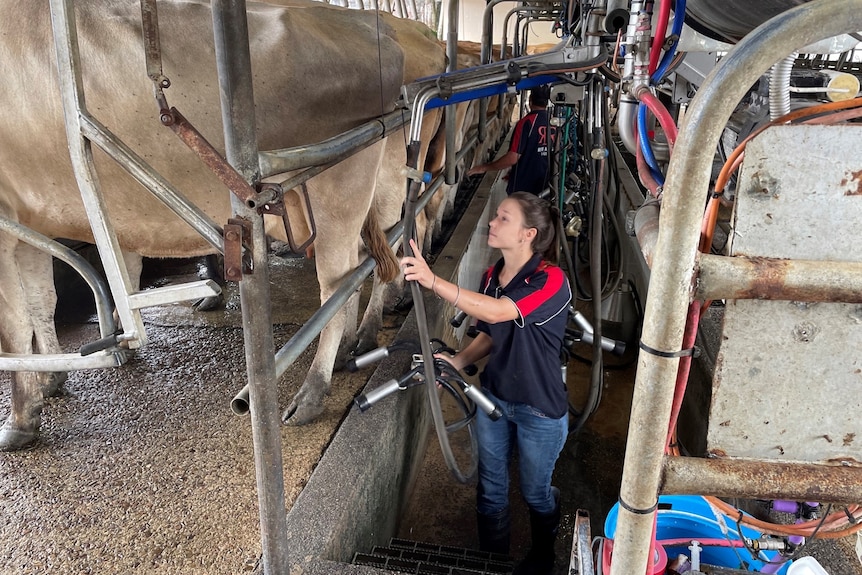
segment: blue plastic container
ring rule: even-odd
[[[727,537],[723,532],[708,502],[702,496],[664,495],[659,497],[659,506],[656,527],[656,540],[664,540],[685,538],[690,539],[729,539],[740,540],[735,522],[728,518],[724,518],[727,529]],[[753,559],[750,552],[744,548],[714,547],[702,547],[701,562],[711,565],[751,571],[760,572],[767,562],[779,559],[776,552],[761,552],[758,560]],[[606,537],[613,539],[617,523],[618,503],[610,511],[606,519],[604,527]],[[670,560],[682,554],[690,557],[688,546],[664,547]],[[756,539],[762,536],[760,532],[743,525],[742,532],[745,537]],[[785,573],[790,565],[789,561],[775,572],[781,575]]]

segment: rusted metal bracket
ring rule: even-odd
[[[260,186],[261,190],[261,194],[270,194],[275,195],[282,200],[276,203],[266,204],[259,209],[260,213],[281,216],[291,251],[300,254],[304,252],[308,246],[310,246],[316,238],[316,226],[306,184],[302,183],[300,186],[301,191],[293,191],[299,196],[300,201],[304,203],[304,207],[308,217],[308,222],[310,233],[308,238],[302,243],[298,245],[292,229],[286,207],[284,203],[284,191],[281,185],[276,183],[265,183]]]
[[[177,135],[229,189],[234,194],[250,208],[262,213],[261,206],[274,204],[281,201],[280,197],[274,195],[274,190],[268,188],[268,194],[258,194],[242,175],[237,172],[227,161],[181,113],[175,108],[169,108],[169,120],[166,124],[163,114],[162,123],[173,130]]]
[[[224,228],[224,278],[228,281],[241,281],[243,274],[253,274],[253,268],[247,258],[243,258],[243,245],[250,246],[252,241],[251,223],[241,218],[230,218]],[[250,250],[244,253],[251,253]]]

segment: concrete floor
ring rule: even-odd
[[[150,343],[121,369],[71,373],[63,396],[49,400],[44,412],[42,440],[31,450],[0,455],[0,572],[4,574],[128,573],[145,574],[182,573],[215,575],[259,572],[260,536],[249,418],[232,415],[228,402],[245,381],[245,366],[237,296],[229,292],[226,311],[194,314],[184,305],[145,312]],[[617,497],[633,376],[632,369],[607,368],[601,407],[581,432],[571,437],[558,463],[555,482],[562,490],[564,515],[557,546],[559,575],[567,572],[575,511],[589,511],[593,536],[601,535],[604,516]],[[416,487],[396,536],[435,544],[476,547],[473,486],[457,484],[446,469],[432,433]],[[359,377],[336,373],[323,419],[309,427],[282,427],[286,499],[290,507],[302,491],[368,374]],[[318,305],[311,261],[273,259],[272,274],[282,296],[274,306],[276,344],[284,344]],[[861,574],[862,568],[852,549],[855,537],[836,542],[814,541],[807,549],[834,575]],[[95,323],[87,322],[60,325],[61,340],[69,351],[98,336]],[[528,547],[527,511],[514,491],[513,557],[521,557]],[[279,403],[284,406],[296,390],[314,352],[306,351],[280,384]],[[576,406],[589,374],[587,365],[574,359],[569,365],[569,384]],[[8,374],[0,374],[0,418],[8,411]],[[401,318],[391,317],[382,341],[392,337]]]
[[[227,310],[195,314],[185,304],[143,311],[150,341],[129,363],[119,369],[71,373],[62,397],[49,399],[43,413],[41,440],[31,450],[0,455],[0,574],[106,573],[226,575],[253,571],[260,555],[260,532],[250,419],[232,414],[229,401],[246,382],[243,341],[237,293],[228,290]],[[288,506],[295,501],[368,374],[336,373],[323,418],[306,427],[282,427],[285,491]],[[273,306],[276,345],[283,345],[319,305],[313,261],[273,258],[272,281],[279,293]],[[301,383],[315,350],[307,350],[279,383],[279,404],[285,407]],[[60,324],[60,341],[68,352],[99,336],[96,324],[88,322]],[[9,403],[9,373],[0,373],[0,418],[6,419]]]

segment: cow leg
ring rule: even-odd
[[[193,308],[198,311],[210,311],[218,309],[222,307],[224,303],[224,287],[225,283],[222,272],[223,268],[223,258],[216,254],[212,254],[204,257],[202,265],[199,272],[200,279],[210,279],[215,281],[223,289],[218,295],[205,297],[198,300],[193,304]]]
[[[53,276],[52,255],[19,241],[16,251],[16,261],[24,289],[24,295],[27,301],[27,307],[39,352],[46,354],[58,354],[62,352],[57,336],[54,317],[57,301],[57,296]],[[50,397],[58,394],[60,388],[67,378],[67,372],[41,372],[37,375],[44,397]]]
[[[0,304],[2,304],[3,314],[0,324],[0,349],[8,353],[33,354],[33,343],[34,331],[27,311],[28,305],[21,276],[16,262],[15,251],[18,241],[10,236],[0,233]],[[26,447],[36,441],[43,404],[42,390],[36,374],[32,372],[14,372],[12,376],[11,401],[11,411],[0,429],[0,451],[12,451]]]
[[[367,148],[308,182],[317,229],[315,244],[315,261],[321,293],[321,303],[325,302],[357,263],[361,230],[374,193],[376,174],[382,157],[383,143]],[[348,320],[349,307],[356,311],[358,303],[358,294],[353,294],[350,304],[337,312],[321,332],[316,353],[303,384],[282,415],[284,423],[290,425],[304,425],[316,419],[323,411],[323,398],[329,391],[334,365]],[[354,332],[356,314],[354,310],[350,330]],[[345,201],[344,188],[350,189],[349,201]]]
[[[358,340],[353,353],[358,356],[368,352],[378,347],[377,338],[382,325],[382,317],[388,300],[393,299],[392,295],[396,291],[399,295],[403,282],[397,281],[389,283],[381,283],[375,274],[373,281],[371,294],[363,315],[358,331]]]
[[[353,356],[357,347],[358,338],[357,327],[358,312],[361,288],[353,294],[345,305],[343,310],[344,314],[344,326],[341,339],[336,356],[333,371],[339,371],[344,369],[347,363]],[[358,265],[358,258],[354,266]]]
[[[347,304],[340,311],[336,313],[321,332],[316,353],[303,384],[281,417],[286,425],[304,425],[313,421],[323,412],[323,397],[329,393],[332,374],[348,318],[349,307],[353,307],[353,330],[355,326],[358,293],[354,293]],[[321,303],[325,302],[332,294],[337,286],[328,275],[336,262],[329,261],[332,256],[337,257],[339,267],[343,266],[345,261],[350,261],[343,249],[334,251],[342,252],[340,256],[332,253],[321,239],[319,226],[316,244],[316,263],[321,290]],[[358,251],[358,242],[342,241],[342,245],[350,244],[354,253]]]

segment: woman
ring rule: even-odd
[[[484,274],[481,292],[470,291],[435,276],[421,256],[403,258],[401,262],[407,280],[415,281],[478,320],[479,333],[466,348],[447,360],[459,370],[488,356],[488,360],[480,378],[484,392],[505,414],[496,423],[480,410],[477,414],[476,429],[479,444],[477,510],[480,549],[508,555],[510,526],[508,465],[514,446],[518,446],[521,492],[530,509],[532,548],[514,573],[551,573],[554,560],[554,543],[560,519],[559,491],[550,485],[554,466],[567,436],[568,401],[560,363],[560,355],[571,297],[570,287],[562,269],[548,262],[556,259],[557,210],[546,201],[526,192],[517,192],[502,201],[489,225],[488,246],[501,250],[502,258]],[[411,242],[414,253],[418,253],[415,242]]]

